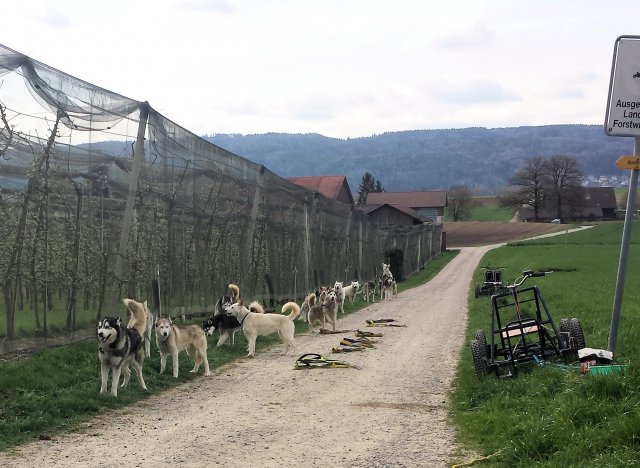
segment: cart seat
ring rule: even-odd
[[[521,322],[513,322],[509,323],[501,333],[503,338],[508,338],[518,336],[523,334],[527,334],[534,333],[538,332],[540,328],[536,320],[530,319],[532,320],[524,320]]]

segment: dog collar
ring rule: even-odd
[[[251,312],[250,312],[248,313],[247,313],[239,323],[240,323],[241,326],[247,317]]]

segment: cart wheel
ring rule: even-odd
[[[571,346],[570,339],[570,320],[568,319],[561,319],[559,322],[559,331],[561,335],[560,335],[562,340],[567,339],[566,343],[561,344],[564,348],[568,348]]]
[[[586,347],[584,335],[582,327],[580,321],[576,318],[572,318],[569,322],[570,335],[573,339],[576,347],[576,351]]]
[[[485,357],[484,357],[486,352],[483,348],[482,350],[480,344],[476,339],[470,341],[471,350],[474,368],[477,377],[480,378],[485,377],[487,373],[487,365]]]
[[[483,356],[488,357],[487,346],[487,339],[484,330],[480,329],[478,329],[475,333],[475,340],[478,341],[481,350],[483,350]]]
[[[480,285],[476,283],[475,288],[475,298],[477,298],[479,297],[481,293],[481,289]]]

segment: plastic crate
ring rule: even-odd
[[[624,372],[628,369],[629,365],[601,365],[597,366],[589,366],[589,373],[593,375],[601,375],[620,374]]]

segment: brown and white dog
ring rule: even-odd
[[[249,308],[245,307],[241,301],[232,305],[227,311],[227,315],[234,316],[242,326],[243,330],[248,342],[248,356],[251,357],[255,356],[255,352],[256,340],[258,336],[264,336],[277,332],[285,345],[285,350],[283,354],[286,354],[289,348],[297,346],[294,339],[295,327],[293,321],[300,313],[300,306],[294,302],[288,302],[282,306],[282,313],[291,310],[291,313],[287,316],[279,314],[267,314],[251,311],[252,305],[255,309],[254,303],[250,304]]]
[[[135,329],[138,332],[144,343],[145,354],[146,358],[151,356],[151,335],[153,327],[153,316],[147,305],[147,301],[142,302],[138,302],[132,299],[124,298],[123,302],[127,308],[129,313],[129,319],[127,327],[131,329]]]
[[[195,374],[203,362],[204,364],[204,375],[207,376],[211,375],[207,356],[207,342],[206,335],[203,329],[195,325],[182,326],[173,324],[169,318],[160,318],[155,322],[156,338],[157,345],[160,351],[161,361],[160,373],[163,373],[166,367],[167,356],[172,355],[173,373],[173,377],[177,379],[179,369],[178,356],[179,352],[186,350],[187,354],[194,359],[194,368],[190,371]]]
[[[298,319],[306,322],[308,321],[308,313],[310,308],[315,302],[317,297],[315,293],[309,293],[305,298],[301,306],[301,312],[299,316],[298,315]]]
[[[329,290],[323,296],[321,301],[317,304],[312,303],[308,313],[309,331],[313,333],[313,327],[317,321],[321,323],[322,328],[326,328],[326,322],[329,321],[332,325],[334,331],[336,330],[337,314],[337,309],[336,294],[333,290]],[[313,299],[315,302],[315,294],[313,294]]]

